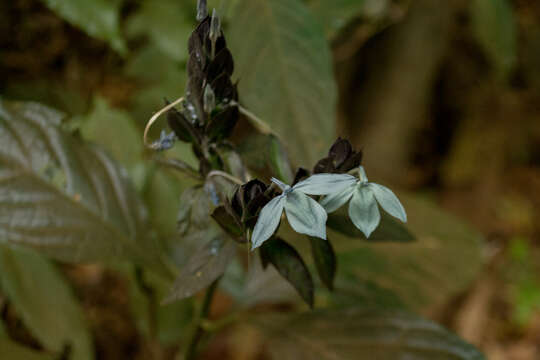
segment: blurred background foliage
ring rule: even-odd
[[[540,358],[540,97],[540,3],[523,0],[293,0],[217,0],[208,2],[219,10],[234,59],[242,104],[277,130],[296,165],[308,167],[325,152],[337,133],[351,140],[356,147],[363,148],[370,177],[402,187],[403,201],[421,241],[410,244],[350,244],[333,235],[339,260],[337,287],[346,293],[319,294],[318,304],[337,307],[359,302],[385,307],[406,306],[443,324],[483,350],[489,359],[531,360]],[[0,93],[3,99],[38,101],[66,113],[63,128],[105,148],[129,173],[147,208],[155,238],[164,239],[178,264],[185,263],[187,251],[176,247],[178,210],[182,210],[181,194],[194,182],[154,165],[142,150],[142,129],[149,116],[163,106],[163,99],[177,99],[184,91],[188,36],[195,25],[196,0],[13,0],[0,3]],[[36,349],[46,348],[57,353],[64,351],[64,342],[70,340],[72,359],[90,359],[94,348],[98,359],[149,358],[156,353],[155,341],[175,347],[191,318],[194,304],[188,300],[158,308],[158,314],[147,316],[152,302],[165,297],[169,286],[153,276],[143,279],[156,294],[149,295],[127,266],[57,265],[35,253],[0,247],[0,271],[20,275],[17,282],[2,281],[2,317],[11,337]],[[246,275],[258,280],[241,290],[239,264],[232,263],[212,312],[217,315],[229,312],[233,298],[242,302],[257,296],[279,304],[293,296],[287,283],[276,283],[268,272]],[[212,341],[204,358],[255,359],[263,336],[249,327],[240,327]],[[0,349],[25,359],[49,359],[5,340],[0,321]],[[433,202],[479,229],[485,240],[480,250],[477,234],[434,206]],[[190,148],[177,143],[171,153],[197,166]],[[265,142],[239,142],[246,155]],[[28,278],[27,266],[42,276],[40,285]],[[291,348],[291,343],[276,338],[276,352]],[[54,320],[56,313],[70,313],[69,322]],[[305,327],[310,320],[308,315],[299,323],[291,322],[291,326]],[[144,334],[157,334],[157,339],[145,340]],[[45,302],[31,302],[39,294]],[[158,137],[159,125],[151,134]],[[239,130],[238,140],[247,137]]]

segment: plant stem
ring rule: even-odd
[[[210,285],[206,291],[198,318],[196,322],[196,326],[195,331],[193,335],[188,344],[187,350],[185,356],[185,360],[191,360],[195,359],[196,354],[199,343],[202,339],[206,333],[206,331],[203,325],[206,320],[208,316],[211,304],[218,284],[221,278],[218,278]]]

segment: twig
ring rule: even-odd
[[[191,360],[195,359],[196,354],[198,345],[201,340],[206,333],[206,331],[203,325],[207,319],[215,291],[219,282],[221,278],[218,278],[210,285],[205,294],[199,315],[198,319],[196,321],[196,328],[194,333],[188,344],[185,356],[185,360]]]
[[[197,170],[185,162],[179,159],[175,159],[159,157],[157,156],[152,159],[160,165],[179,171],[192,178],[198,180],[202,180],[201,176]]]
[[[266,134],[271,134],[277,136],[271,128],[271,127],[267,125],[264,121],[248,110],[240,105],[239,103],[235,101],[231,101],[231,105],[235,105],[238,106],[239,112],[249,118],[252,122],[252,123],[261,133]]]

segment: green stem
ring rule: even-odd
[[[187,350],[185,356],[185,360],[192,360],[196,358],[197,348],[200,342],[206,333],[206,331],[203,325],[207,319],[215,291],[219,282],[221,278],[218,278],[210,285],[205,294],[197,321],[195,331],[193,335],[188,344]]]

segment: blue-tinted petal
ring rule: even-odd
[[[327,216],[326,212],[322,206],[310,197],[300,192],[293,191],[287,195],[287,200],[285,204],[285,212],[290,225],[296,232],[324,239],[326,239],[326,224]]]
[[[262,209],[260,213],[251,238],[252,246],[252,250],[260,246],[265,241],[273,235],[279,224],[282,212],[285,204],[286,198],[283,194],[269,201]]]
[[[376,200],[370,188],[366,186],[358,186],[355,191],[349,205],[349,217],[356,227],[363,232],[367,239],[377,227],[380,221],[380,215]]]
[[[326,196],[319,202],[327,212],[330,213],[336,210],[346,203],[353,195],[357,186],[356,184],[351,186],[339,192],[333,193]]]
[[[296,184],[293,188],[296,191],[300,191],[303,193],[313,195],[326,195],[338,192],[356,183],[358,181],[354,176],[346,174],[316,174]]]
[[[407,216],[404,208],[394,193],[388,188],[378,184],[373,183],[369,183],[367,186],[370,188],[379,204],[386,212],[404,222],[408,221],[407,220]]]

